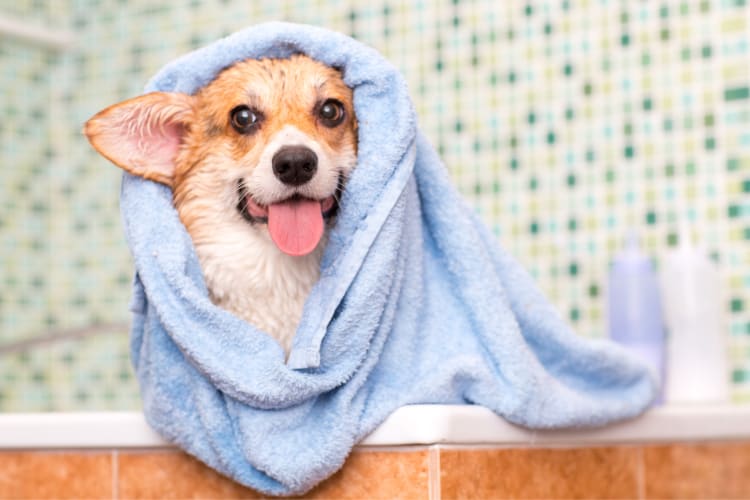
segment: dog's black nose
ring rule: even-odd
[[[278,150],[272,158],[272,166],[275,176],[282,182],[289,185],[298,186],[307,182],[315,175],[317,168],[317,155],[312,150],[305,146],[285,146]]]

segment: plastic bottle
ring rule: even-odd
[[[677,248],[667,253],[664,259],[661,272],[661,285],[665,309],[665,318],[669,333],[667,353],[668,367],[666,396],[669,403],[725,403],[729,401],[729,376],[720,281],[718,268],[705,252],[692,245],[687,228],[683,225],[680,229],[679,243]]]
[[[665,343],[664,324],[661,310],[658,281],[650,259],[640,250],[635,233],[631,233],[623,250],[615,256],[609,273],[608,294],[608,318],[610,338],[628,348],[651,365],[656,375],[664,380]],[[663,402],[663,393],[659,393],[656,403]]]

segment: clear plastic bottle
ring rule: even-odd
[[[683,225],[680,230],[679,245],[666,254],[661,267],[661,286],[668,332],[667,365],[668,369],[666,392],[667,400],[671,403],[724,403],[729,401],[729,376],[720,277],[717,266],[704,251],[692,245],[687,228]]]
[[[664,325],[660,302],[658,281],[650,258],[641,251],[635,233],[631,232],[624,249],[615,256],[609,273],[608,288],[608,321],[610,338],[628,348],[651,365],[656,375],[663,380],[664,376],[665,342]],[[659,393],[656,403],[663,402],[663,393]]]

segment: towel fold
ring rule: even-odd
[[[456,192],[439,157],[417,129],[415,114],[404,82],[398,71],[375,51],[342,34],[304,25],[270,23],[248,28],[167,64],[149,83],[146,90],[194,93],[232,63],[246,58],[287,57],[298,52],[342,70],[345,83],[354,89],[354,104],[359,124],[358,162],[343,192],[339,214],[323,258],[320,279],[310,294],[287,363],[281,348],[270,336],[211,303],[191,241],[171,202],[171,191],[163,186],[125,173],[121,196],[124,225],[136,268],[133,303],[132,354],[148,421],[157,431],[215,469],[252,488],[274,495],[303,493],[338,469],[354,445],[401,405],[420,403],[473,404],[485,406],[513,423],[536,428],[595,426],[643,412],[655,394],[655,382],[647,367],[609,342],[586,340],[575,335],[539,291],[525,271],[501,247]]]

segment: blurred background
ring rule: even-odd
[[[120,171],[92,151],[80,132],[85,120],[103,107],[139,94],[150,76],[175,57],[249,25],[271,19],[315,24],[344,32],[378,49],[405,74],[425,133],[438,148],[457,186],[506,247],[528,267],[542,288],[579,333],[589,338],[606,336],[607,269],[630,229],[638,231],[642,246],[658,266],[663,253],[678,243],[678,222],[687,220],[693,239],[704,246],[721,269],[722,304],[733,401],[750,402],[750,27],[750,7],[745,0],[624,1],[604,0],[495,1],[281,0],[274,2],[222,0],[2,0],[0,8],[0,411],[136,410],[141,405],[128,354],[129,298],[133,264],[123,239],[118,209]]]

